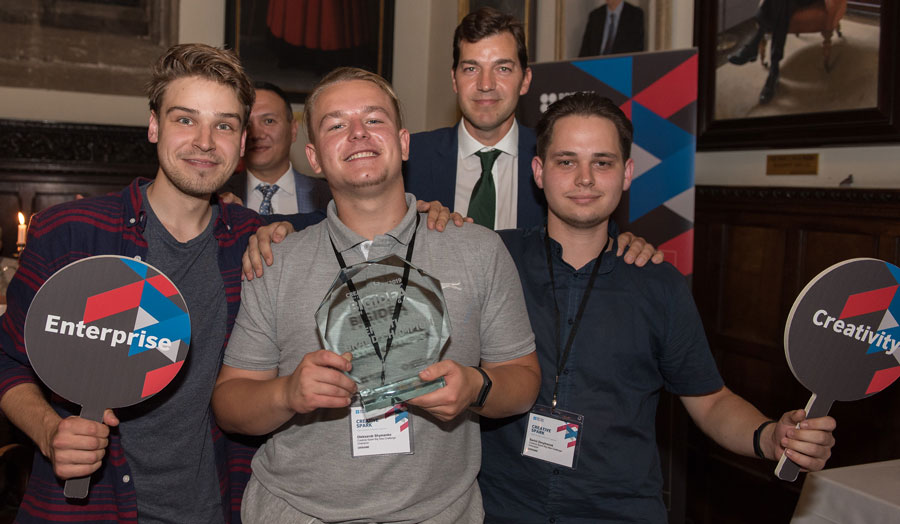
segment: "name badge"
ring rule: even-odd
[[[352,456],[356,457],[376,455],[403,454],[413,454],[411,434],[412,430],[411,421],[406,404],[397,404],[378,416],[366,419],[366,414],[361,406],[351,406],[350,421],[351,426]]]
[[[572,469],[576,469],[579,454],[584,416],[545,406],[535,405],[528,415],[527,424],[523,446],[522,455],[528,457],[549,462]]]

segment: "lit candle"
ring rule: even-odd
[[[18,212],[18,219],[19,223],[18,228],[17,244],[24,245],[26,240],[26,231],[25,218],[22,212]]]

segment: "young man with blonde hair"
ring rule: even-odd
[[[473,224],[435,234],[419,223],[412,195],[405,193],[400,164],[409,154],[409,133],[403,129],[397,99],[390,85],[377,75],[353,68],[341,68],[327,75],[308,98],[305,117],[310,139],[306,154],[315,172],[324,174],[334,196],[325,222],[293,235],[274,247],[274,264],[244,286],[241,309],[212,400],[217,419],[227,430],[254,435],[272,434],[253,459],[253,476],[244,497],[244,519],[266,523],[335,522],[478,523],[484,518],[476,476],[481,462],[478,417],[501,417],[523,412],[533,402],[540,378],[520,287],[512,261],[494,232]],[[314,319],[315,309],[342,267],[392,254],[404,256],[411,252],[411,262],[448,285],[444,291],[453,331],[439,361],[418,374],[426,382],[443,376],[447,386],[407,401],[414,453],[352,457],[351,399],[358,389],[347,375],[354,363],[321,348]],[[303,279],[292,277],[300,268],[305,271]]]

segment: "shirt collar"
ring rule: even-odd
[[[335,203],[333,199],[328,205],[326,211],[327,217],[326,222],[329,234],[335,246],[340,253],[353,248],[363,242],[369,240],[354,232],[341,222],[337,214]],[[378,241],[378,237],[390,237],[393,241],[405,246],[412,239],[416,223],[416,198],[411,194],[406,192],[405,197],[408,210],[399,224],[383,235],[377,235],[374,240]]]
[[[484,149],[497,149],[514,157],[518,156],[518,125],[514,117],[512,126],[505,136],[494,146],[486,146],[470,135],[463,121],[460,121],[458,128],[458,134],[459,152],[462,158],[466,158]]]
[[[582,273],[590,271],[598,260],[601,265],[598,269],[598,273],[603,274],[611,272],[614,268],[619,257],[617,255],[618,243],[617,239],[618,235],[618,227],[611,218],[608,223],[608,234],[610,239],[612,239],[611,248],[601,253],[600,257],[596,258],[579,269],[576,270],[563,260],[562,255],[563,248],[554,238],[549,238],[551,254],[554,260],[554,264],[559,263],[570,271]],[[542,229],[542,236],[547,237],[547,229],[545,225]]]
[[[608,19],[611,14],[615,14],[617,20],[619,19],[623,10],[625,1],[619,3],[619,4],[615,9],[611,10],[607,9],[607,17]]]
[[[289,161],[288,170],[275,182],[279,187],[279,193],[294,195],[296,191],[292,165]],[[248,187],[248,192],[254,190],[259,183],[266,183],[255,177],[249,169],[246,170]]]
[[[152,184],[153,180],[141,177],[137,177],[128,188],[131,198],[126,200],[125,217],[128,227],[136,227],[142,236],[147,222],[147,213],[144,209],[144,194],[141,188]],[[218,194],[213,194],[210,204],[218,206],[218,212],[215,219],[214,234],[217,238],[230,233],[232,229],[232,218],[227,205],[223,202]]]

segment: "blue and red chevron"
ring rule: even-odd
[[[382,416],[386,419],[393,416],[395,424],[400,424],[400,432],[407,430],[409,426],[409,414],[406,408],[405,402],[394,406]]]
[[[172,363],[149,371],[145,374],[142,392],[143,398],[153,395],[165,387],[180,370],[185,361],[176,359],[178,343],[188,344],[190,337],[190,321],[188,312],[179,307],[174,300],[181,300],[178,290],[164,275],[150,269],[146,264],[126,258],[118,258],[120,262],[128,267],[142,279],[128,284],[90,297],[86,301],[83,319],[84,324],[128,311],[135,311],[134,332],[141,331],[145,337],[169,338],[176,349],[169,357]],[[129,347],[128,357],[148,351],[147,347],[140,345],[139,340],[136,336]]]
[[[557,427],[557,432],[565,431],[564,437],[567,441],[567,447],[574,447],[577,443],[577,434],[579,428],[577,424],[571,423],[567,423]]]
[[[518,117],[526,125],[534,126],[547,106],[555,100],[579,91],[593,91],[612,99],[631,119],[635,128],[632,154],[635,165],[634,179],[614,216],[621,229],[631,231],[646,238],[665,252],[667,260],[685,275],[693,274],[694,159],[696,144],[697,52],[693,50],[680,50],[538,64],[532,65],[533,78],[529,92],[520,100]]]
[[[895,284],[872,290],[852,294],[848,296],[840,314],[838,318],[842,320],[880,312],[880,322],[876,329],[877,333],[882,333],[895,340],[900,340],[900,325],[897,320],[900,316],[900,296],[897,292],[900,288],[900,284]],[[900,377],[900,361],[898,366],[882,369],[875,372],[866,392],[867,395],[883,390]],[[869,344],[866,354],[879,354],[887,351],[884,347],[879,345],[876,340]],[[896,282],[900,283],[900,270],[892,264],[884,264]]]

